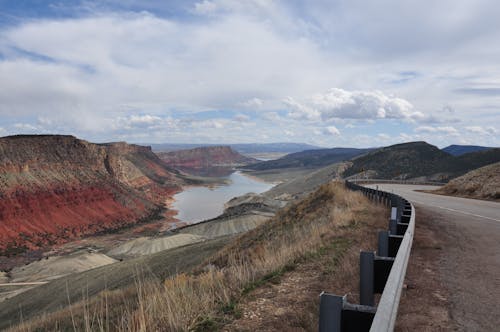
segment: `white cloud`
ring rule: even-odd
[[[476,126],[467,126],[463,128],[468,132],[470,133],[482,135],[494,135],[498,133],[498,130],[495,128],[490,126],[486,127]]]
[[[152,125],[161,121],[161,118],[157,116],[147,115],[133,115],[129,117],[129,122],[131,125],[142,126],[148,126]]]
[[[302,118],[310,120],[320,120],[321,113],[317,110],[312,107],[302,104],[296,101],[291,97],[286,97],[283,101],[286,106],[292,110],[289,116],[296,119],[300,119]]]
[[[195,3],[194,11],[199,14],[204,15],[208,15],[212,14],[216,11],[217,7],[217,5],[212,1],[204,0],[201,2]]]
[[[391,139],[390,135],[384,133],[381,133],[377,134],[377,137],[382,140],[387,140]]]
[[[341,135],[339,130],[334,126],[329,126],[324,129],[324,133],[328,135],[335,136],[339,136]]]
[[[280,100],[286,92],[299,95],[303,84],[319,84],[323,79],[312,79],[330,67],[314,43],[306,39],[299,40],[283,36],[264,21],[240,15],[227,15],[213,21],[188,23],[161,18],[146,13],[136,14],[111,14],[76,19],[31,21],[0,32],[0,50],[8,56],[0,61],[0,115],[6,117],[23,115],[64,122],[76,129],[99,132],[107,128],[106,119],[151,111],[151,115],[160,116],[167,110],[173,110],[177,113],[187,113],[215,109],[236,109],[243,107],[258,109],[264,106],[264,101],[254,95],[272,96],[268,107],[275,109],[280,107]],[[36,58],[24,56],[31,53]]]
[[[262,99],[258,98],[251,98],[239,104],[243,107],[253,109],[258,109],[262,107],[264,103]]]
[[[458,130],[453,127],[449,126],[434,127],[430,126],[422,126],[415,128],[415,132],[421,133],[425,133],[454,135],[458,135]]]
[[[211,119],[209,120],[195,121],[191,123],[191,127],[196,128],[197,128],[220,129],[225,128],[228,123],[228,120],[220,119]]]
[[[380,91],[349,91],[338,88],[333,88],[322,94],[316,94],[303,103],[297,101],[290,97],[286,98],[283,102],[292,110],[290,116],[293,118],[302,118],[312,120],[325,120],[337,118],[344,119],[417,119],[423,116],[423,113],[414,111],[411,103],[404,99],[386,95]]]
[[[21,132],[28,132],[30,133],[35,132],[40,129],[39,128],[30,124],[24,123],[17,123],[12,126]]]
[[[263,118],[269,121],[275,122],[277,123],[282,121],[283,120],[281,116],[276,112],[264,112],[262,116]]]
[[[243,114],[238,114],[234,116],[234,120],[238,122],[248,122],[250,119],[251,118],[247,115]]]

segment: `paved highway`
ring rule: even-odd
[[[439,187],[433,186],[410,185],[388,184],[381,184],[377,186],[381,190],[395,193],[400,195],[411,201],[416,205],[441,209],[456,214],[477,217],[482,220],[478,222],[489,222],[496,224],[500,227],[500,203],[489,201],[478,200],[432,194],[415,191],[418,190],[433,190]],[[376,188],[377,185],[367,185],[367,187]]]
[[[410,286],[403,297],[398,318],[400,330],[440,330],[457,329],[461,331],[495,331],[500,325],[500,311],[498,307],[500,296],[500,203],[425,193],[415,190],[432,190],[438,187],[429,186],[388,184],[379,184],[378,189],[396,193],[412,202],[416,208],[416,227],[414,245],[410,259],[406,281]],[[376,188],[376,184],[371,184],[367,187]]]

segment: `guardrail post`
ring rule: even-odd
[[[374,265],[374,282],[373,280],[374,288],[374,293],[380,294],[383,292],[395,259],[391,257],[387,257],[375,256]]]
[[[319,332],[351,332],[369,331],[373,321],[376,311],[376,307],[352,304],[347,301],[347,296],[338,296],[322,292],[320,295],[320,309]]]
[[[390,234],[397,234],[397,207],[394,207],[394,205],[391,209],[391,215],[389,223],[389,230]]]
[[[320,295],[320,305],[319,328],[319,332],[342,332],[342,312],[344,297],[334,295],[323,292]]]
[[[360,256],[360,304],[363,305],[373,306],[374,304],[374,267],[374,262],[375,256],[374,252],[361,251]]]
[[[403,222],[399,223],[397,223],[397,235],[404,235],[409,225],[409,223]]]
[[[380,256],[386,256],[387,258],[389,251],[389,232],[387,231],[379,231],[378,236],[378,246],[377,255]]]
[[[388,256],[391,257],[396,257],[398,251],[401,243],[403,239],[403,236],[401,235],[390,234],[389,237],[389,252]]]

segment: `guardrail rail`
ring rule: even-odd
[[[360,304],[348,303],[346,295],[340,296],[324,292],[320,294],[319,332],[380,331],[393,331],[395,324],[400,299],[412,245],[415,223],[415,209],[411,203],[399,195],[378,190],[364,187],[350,181],[346,181],[346,187],[352,190],[360,191],[370,199],[391,207],[391,215],[388,226],[388,230],[378,232],[378,246],[377,251],[361,251],[360,256]],[[376,307],[373,294],[382,294]]]

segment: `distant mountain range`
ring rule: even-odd
[[[330,149],[324,149],[308,150],[289,154],[279,159],[266,161],[246,166],[245,169],[258,171],[274,169],[299,168],[317,168],[327,166],[339,162],[348,160],[356,156],[372,151],[372,149],[340,148],[332,148]]]
[[[223,144],[229,146],[236,151],[243,154],[268,153],[292,153],[307,150],[321,149],[320,147],[303,143],[246,143],[242,144]],[[185,150],[200,147],[220,146],[222,144],[175,144],[165,143],[163,144],[144,144],[151,146],[154,152],[165,152],[179,150]]]
[[[450,154],[455,156],[459,156],[468,153],[482,151],[486,150],[493,149],[493,147],[489,147],[470,145],[451,145],[442,149],[442,151],[444,151]]]
[[[324,167],[342,161],[349,161],[353,164],[343,173],[346,178],[355,175],[372,178],[389,179],[408,179],[421,177],[430,180],[447,181],[476,168],[500,161],[500,149],[477,146],[467,146],[453,145],[442,150],[425,142],[411,142],[384,147],[368,149],[340,148],[308,150],[290,154],[275,160],[266,161],[245,166],[245,170],[256,171],[275,170],[295,168],[308,168],[312,169]]]

